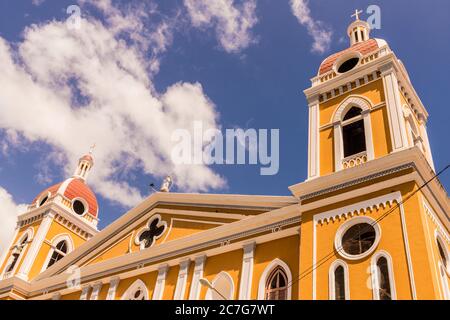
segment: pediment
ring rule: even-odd
[[[267,212],[297,203],[295,198],[287,196],[255,196],[233,195],[190,194],[168,193],[155,193],[107,227],[87,242],[40,275],[35,280],[40,280],[62,272],[72,265],[80,267],[99,263],[111,259],[145,250],[150,250],[168,242],[189,237],[195,234]],[[146,240],[148,246],[144,246],[141,240]]]

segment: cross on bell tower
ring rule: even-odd
[[[355,17],[356,18],[356,22],[357,21],[361,20],[359,18],[359,13],[360,15],[363,11],[356,9],[354,14],[352,15],[351,16],[351,17]]]

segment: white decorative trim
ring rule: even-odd
[[[120,277],[116,277],[112,279],[111,278],[107,295],[106,300],[115,300],[117,288],[120,281]]]
[[[80,296],[80,300],[88,300],[88,298],[89,292],[91,288],[89,285],[82,287],[82,291]]]
[[[239,300],[251,300],[251,292],[253,272],[253,267],[254,255],[256,244],[255,242],[243,245],[243,260],[242,264],[241,277],[239,295]]]
[[[68,234],[61,234],[57,236],[55,236],[51,241],[50,247],[51,245],[51,247],[43,264],[41,270],[41,272],[45,271],[48,267],[48,264],[55,250],[57,244],[62,241],[66,241],[67,246],[67,250],[66,255],[73,251],[74,247],[73,241],[70,235]]]
[[[191,284],[191,288],[189,296],[189,300],[199,300],[200,296],[201,288],[199,281],[203,276],[204,265],[205,263],[206,257],[204,254],[203,256],[197,257],[195,260],[195,264],[193,276]]]
[[[392,63],[389,63],[381,67],[383,82],[388,114],[393,152],[402,150],[408,146],[407,140],[405,122],[403,119],[403,113],[400,98],[400,92],[397,77]]]
[[[377,210],[381,207],[386,209],[387,205],[392,206],[397,199],[397,192],[394,193],[391,193],[364,201],[360,202],[340,208],[328,211],[314,216],[314,220],[316,224],[320,224],[334,222],[337,220],[346,219],[350,217],[356,216],[361,214],[361,211],[365,212],[368,211]]]
[[[216,276],[212,282],[212,287],[216,289],[218,291],[228,300],[233,300],[234,298],[235,287],[234,282],[230,274],[224,271],[221,271],[220,273],[216,275]],[[230,285],[230,292],[226,293],[220,291],[220,287],[219,289],[216,287],[217,283],[221,278],[224,278]],[[214,291],[209,288],[208,289],[205,296],[205,300],[213,300],[213,292]]]
[[[439,243],[443,251],[445,257],[446,265],[444,266],[447,273],[450,277],[450,254],[447,246],[443,239],[443,236],[436,228],[435,233],[435,239],[436,247],[438,244]]]
[[[291,300],[292,290],[292,274],[290,269],[288,265],[283,261],[278,258],[276,258],[268,264],[261,275],[259,282],[258,291],[258,300],[264,300],[265,296],[266,284],[271,273],[278,266],[282,268],[285,273],[287,277],[287,300]]]
[[[423,201],[423,205],[426,213],[431,219],[437,228],[439,233],[442,237],[446,241],[449,246],[450,244],[450,237],[446,230],[446,229],[442,224],[439,219],[431,208],[426,201]]]
[[[149,300],[148,292],[147,288],[145,284],[142,280],[138,279],[126,290],[126,292],[122,295],[121,300]],[[136,299],[134,296],[137,290],[141,290],[143,295],[143,299]]]
[[[60,300],[62,295],[60,294],[62,293],[57,292],[52,295],[52,300]]]
[[[190,264],[191,261],[189,259],[182,261],[180,264],[179,272],[174,295],[174,300],[184,300],[185,298],[185,294],[186,290],[188,273]]]
[[[169,267],[168,265],[162,265],[164,266],[160,266],[158,270],[158,274],[154,290],[152,299],[155,300],[162,300],[165,286],[165,282],[167,274]]]
[[[26,281],[28,280],[28,274],[32,266],[36,259],[36,257],[48,232],[49,229],[54,218],[54,214],[49,211],[42,221],[31,244],[26,256],[17,275],[19,277]]]
[[[343,218],[347,218],[347,216],[359,215],[361,210],[367,210],[375,207],[376,209],[381,204],[384,208],[386,203],[392,204],[394,200],[399,204],[401,204],[402,200],[401,192],[396,192],[390,193],[383,196],[371,199],[344,207],[328,211],[314,216],[313,239],[313,266],[316,266],[317,260],[317,227],[324,221],[335,221],[335,219]],[[403,236],[407,260],[411,288],[413,299],[417,299],[414,276],[408,237],[403,205],[399,205],[401,220]],[[312,277],[313,279],[313,300],[317,299],[316,298],[317,287],[316,289],[317,275],[316,268],[314,268]]]
[[[18,240],[14,246],[14,248],[9,248],[9,251],[5,249],[5,252],[10,252],[8,260],[7,260],[1,275],[0,279],[4,279],[14,275],[20,263],[24,256],[24,255],[26,251],[28,256],[27,248],[29,247],[29,244],[33,242],[34,230],[33,228],[29,227],[21,236]],[[13,255],[14,249],[18,248],[24,240],[27,235],[27,241],[23,247],[12,271],[8,272],[9,273],[6,272],[8,268],[13,261],[14,260]]]
[[[373,299],[376,300],[380,300],[379,291],[380,276],[379,271],[380,271],[377,265],[379,258],[384,257],[387,261],[388,275],[389,277],[390,289],[392,300],[396,300],[397,298],[396,292],[396,288],[393,265],[394,266],[392,258],[388,252],[381,250],[374,254],[371,260],[371,277],[372,281]]]
[[[59,187],[56,193],[56,194],[60,194],[60,195],[64,196],[64,194],[68,186],[74,179],[75,178],[68,178],[70,179],[66,179]]]
[[[314,98],[309,106],[309,132],[308,155],[309,160],[308,163],[308,179],[312,179],[320,176],[320,140],[319,131],[320,121],[319,104],[318,97]]]
[[[0,269],[5,263],[6,259],[11,251],[15,240],[16,240],[20,228],[17,226],[16,226],[14,233],[10,241],[8,246],[4,248],[4,252],[2,254],[0,258]],[[0,275],[0,279],[2,278]],[[6,264],[5,267],[6,269]]]
[[[381,238],[381,230],[379,224],[372,218],[364,216],[359,217],[355,217],[347,221],[339,227],[336,233],[334,242],[335,248],[339,255],[348,260],[359,260],[366,257],[372,253],[377,247]],[[375,240],[371,247],[366,251],[360,254],[356,255],[352,255],[346,252],[345,251],[342,246],[342,239],[347,230],[356,225],[361,223],[365,223],[370,225],[374,228],[375,232]]]
[[[95,283],[93,286],[93,289],[90,298],[90,300],[98,300],[98,297],[103,284],[100,282],[99,283]]]
[[[442,288],[443,293],[443,297],[441,297],[445,300],[450,300],[450,287],[448,281],[448,277],[446,272],[446,268],[442,265],[441,261],[438,261],[438,266],[439,274],[441,281],[440,281]]]
[[[137,234],[135,238],[135,244],[139,246],[140,246],[141,251],[142,250],[146,249],[144,243],[140,241],[139,240],[139,239],[143,232],[149,230],[149,226],[151,225],[153,221],[159,219],[160,222],[156,226],[159,227],[163,226],[164,228],[163,232],[159,235],[153,238],[153,244],[149,247],[153,246],[156,241],[157,240],[162,237],[167,230],[167,222],[162,220],[161,216],[159,214],[155,214],[149,219],[144,228],[141,229]]]
[[[329,270],[329,298],[330,300],[334,300],[336,299],[335,294],[335,271],[337,267],[342,266],[344,270],[344,282],[345,300],[350,300],[349,274],[348,266],[343,260],[337,259],[339,260],[334,261]]]

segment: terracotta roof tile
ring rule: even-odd
[[[363,56],[378,49],[379,47],[377,41],[374,39],[369,39],[367,41],[353,45],[353,46],[330,56],[323,61],[319,69],[319,75],[326,73],[332,69],[334,64],[339,57],[347,53],[352,52],[360,52]]]

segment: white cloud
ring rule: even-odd
[[[16,224],[17,220],[17,216],[21,213],[25,212],[26,208],[26,205],[17,205],[14,201],[12,197],[4,188],[0,187],[0,222],[1,220],[0,229],[0,257],[9,245],[14,233],[14,228]]]
[[[248,0],[240,5],[236,4],[234,0],[217,0],[213,1],[207,0],[184,0],[184,4],[187,9],[191,21],[194,27],[201,28],[215,27],[217,37],[223,49],[227,52],[234,53],[243,50],[256,41],[251,32],[252,27],[256,24],[258,20],[256,16],[256,0]]]
[[[45,0],[32,0],[32,4],[36,6],[40,6],[41,4],[45,2]]]
[[[308,4],[308,0],[290,0],[290,3],[292,12],[299,22],[301,24],[306,27],[308,32],[313,38],[312,52],[323,53],[329,49],[333,32],[328,28],[324,24],[322,21],[315,20],[311,17],[311,13]]]
[[[53,21],[38,25],[32,25],[24,31],[23,41],[13,46],[0,37],[0,128],[19,134],[28,143],[43,142],[52,147],[54,165],[63,165],[67,176],[72,174],[78,157],[87,151],[92,142],[96,142],[95,165],[89,180],[95,191],[105,197],[127,206],[136,205],[143,197],[137,188],[130,183],[130,175],[137,170],[161,178],[170,173],[174,174],[178,189],[185,191],[206,191],[224,186],[225,180],[206,166],[174,166],[171,161],[171,151],[174,144],[171,140],[172,131],[181,127],[191,130],[193,121],[202,121],[205,127],[218,128],[218,115],[214,104],[207,98],[200,83],[176,83],[162,92],[157,92],[152,83],[154,61],[158,62],[160,53],[167,49],[170,36],[164,21],[155,29],[157,41],[141,42],[142,37],[153,35],[137,21],[135,26],[125,26],[116,21],[123,21],[119,11],[109,7],[111,2],[104,0],[100,3],[108,19],[106,24],[84,14],[81,29],[70,30],[64,22]],[[10,141],[9,147],[19,147],[21,140],[15,143]],[[135,19],[145,19],[136,12]],[[149,53],[153,61],[146,59]]]

